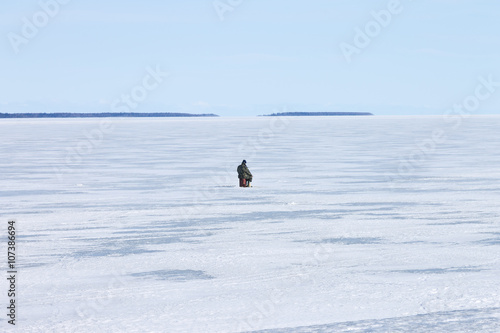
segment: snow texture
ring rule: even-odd
[[[7,220],[17,220],[17,332],[492,332],[500,332],[500,221],[500,142],[498,138],[500,116],[449,119],[441,117],[374,117],[345,117],[166,119],[98,119],[2,119],[0,214],[4,227],[1,245],[6,250]],[[253,188],[238,188],[236,167],[244,158],[254,176]],[[4,313],[0,322],[0,331],[13,330]],[[7,281],[0,283],[4,310],[7,303]],[[6,257],[1,259],[3,272],[7,272]]]

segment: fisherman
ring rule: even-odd
[[[239,181],[239,186],[242,187],[250,187],[250,183],[252,180],[252,174],[246,165],[246,160],[243,160],[241,164],[237,168],[238,175]]]

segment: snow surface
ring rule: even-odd
[[[500,332],[500,220],[500,162],[499,117],[446,118],[440,117],[374,117],[215,118],[199,119],[162,118],[128,119],[79,119],[14,119],[1,121],[1,190],[2,248],[6,249],[7,221],[15,218],[17,226],[18,309],[16,332],[228,332],[253,331],[284,332]],[[237,188],[236,166],[245,158],[254,176],[253,188]],[[2,308],[7,304],[7,280],[1,280]],[[0,331],[12,331],[4,313],[0,322]],[[6,258],[0,260],[6,273]]]

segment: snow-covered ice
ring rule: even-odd
[[[102,119],[21,119],[0,121],[1,144],[1,190],[2,248],[7,249],[7,220],[17,220],[17,332],[233,332],[250,331],[281,332],[498,332],[500,328],[500,221],[500,142],[499,138],[500,116],[447,119],[440,117],[373,117],[211,118],[166,118]],[[254,176],[253,188],[237,188],[236,166],[245,158]],[[7,307],[7,279],[1,279],[2,308]],[[11,329],[4,313],[0,331]],[[7,271],[5,254],[1,268]]]

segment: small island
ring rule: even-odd
[[[284,112],[282,113],[274,113],[267,115],[262,115],[265,116],[370,116],[374,115],[372,113],[364,112]]]
[[[115,117],[220,117],[215,114],[201,114],[179,113],[148,113],[126,112],[113,113],[111,112],[107,112],[103,113],[0,113],[0,118],[92,118]]]

